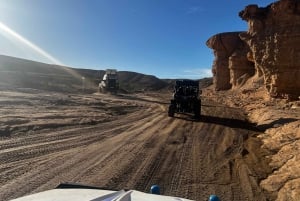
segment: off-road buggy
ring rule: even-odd
[[[199,87],[199,83],[198,81],[190,80],[177,80],[175,84],[173,97],[171,101],[169,106],[168,115],[171,117],[173,117],[175,113],[193,113],[195,118],[200,118],[201,110],[201,100],[199,97],[199,91],[200,93]]]

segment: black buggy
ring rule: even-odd
[[[195,118],[200,118],[201,104],[201,100],[199,97],[199,83],[198,81],[190,80],[177,80],[175,84],[173,99],[172,99],[169,107],[168,114],[170,117],[174,117],[175,112],[176,113],[193,113]]]

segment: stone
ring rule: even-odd
[[[256,72],[263,76],[266,89],[271,97],[282,98],[286,98],[290,100],[297,100],[300,95],[300,0],[281,0],[262,8],[255,5],[250,5],[238,14],[242,19],[248,22],[248,31],[240,34],[240,38],[247,43],[251,51],[250,54],[255,64]]]
[[[248,54],[250,50],[246,43],[241,40],[239,36],[242,32],[228,32],[217,34],[208,39],[206,43],[207,46],[213,49],[215,57],[212,69],[215,88],[215,90],[227,90],[233,87],[238,86],[244,83],[246,78],[247,79],[253,75],[254,75],[254,63],[247,58]]]
[[[234,50],[233,54],[229,57],[230,80],[230,82],[233,88],[243,86],[249,78],[253,76],[255,73],[254,61],[249,60],[248,56],[250,51],[250,50],[247,44],[243,42],[240,42],[238,47]]]

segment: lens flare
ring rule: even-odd
[[[58,66],[62,69],[67,73],[71,75],[76,79],[81,81],[82,79],[82,75],[68,67],[67,67],[61,62],[57,59],[55,58],[44,50],[39,47],[27,39],[16,32],[0,21],[0,34],[1,34],[6,37],[9,36],[8,38],[11,39],[11,38],[22,44],[26,45],[28,47],[33,50],[40,55],[41,55],[49,60],[54,64]],[[93,87],[94,83],[88,80],[85,80],[86,84],[88,84]]]
[[[33,50],[46,58],[55,64],[60,65],[64,65],[64,64],[45,51],[33,43],[10,28],[6,25],[1,22],[0,23],[0,33],[3,32],[8,34],[16,39],[29,47]]]

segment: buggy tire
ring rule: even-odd
[[[175,108],[173,104],[172,103],[169,107],[168,112],[168,116],[170,117],[174,117],[175,112]]]
[[[201,115],[201,100],[198,100],[194,102],[194,115],[196,119],[199,119]]]

